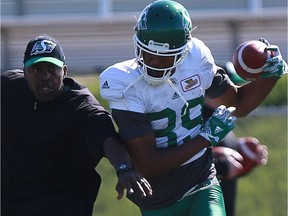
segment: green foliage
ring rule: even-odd
[[[237,204],[236,211],[237,216],[255,215],[268,216],[274,215],[283,216],[287,216],[287,116],[266,116],[262,117],[247,117],[236,121],[235,133],[239,136],[254,136],[263,144],[267,146],[269,150],[269,157],[267,166],[258,167],[249,174],[240,178],[238,182]],[[114,170],[107,160],[103,159],[97,168],[102,177],[102,182],[99,194],[95,206],[93,215],[109,216],[113,215],[140,216],[140,213],[137,207],[125,197],[121,200],[116,200],[117,194],[115,187],[117,179]],[[261,105],[287,105],[287,76],[281,78],[274,89]],[[92,92],[103,106],[108,108],[107,102],[102,100],[99,95],[98,75],[91,75],[83,77],[74,77],[79,81],[86,85]]]
[[[86,86],[93,94],[99,102],[103,106],[107,109],[109,109],[108,102],[106,100],[102,99],[99,93],[99,81],[98,74],[89,74],[91,75],[73,76],[73,78],[74,78],[78,81]]]
[[[234,131],[239,136],[254,136],[259,140],[261,144],[265,144],[268,148],[268,162],[266,166],[259,167],[252,171],[249,175],[241,177],[238,182],[237,211],[237,216],[253,215],[270,216],[274,215],[281,216],[287,216],[287,116],[267,116],[265,117],[258,118],[247,117],[242,119],[238,119],[236,123],[238,125]]]
[[[285,75],[278,81],[276,87],[274,88],[263,102],[261,105],[264,106],[278,106],[287,105],[287,75]]]

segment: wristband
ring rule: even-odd
[[[123,164],[118,165],[116,168],[117,177],[120,173],[128,172],[127,171],[133,170],[132,166],[131,166],[127,164],[121,163]]]

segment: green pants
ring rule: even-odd
[[[207,189],[198,191],[196,193],[186,197],[180,201],[177,202],[167,207],[162,209],[152,210],[141,210],[142,216],[226,216],[225,209],[224,201],[221,188],[219,183]]]

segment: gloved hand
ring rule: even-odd
[[[236,109],[235,107],[231,107],[227,108],[223,104],[216,109],[212,115],[203,126],[202,130],[199,135],[203,137],[210,142],[212,146],[216,146],[235,126],[234,121],[235,123],[236,117],[232,115],[231,115]]]
[[[266,50],[270,52],[272,52],[272,56],[267,58],[266,62],[266,66],[264,66],[263,71],[264,73],[259,77],[262,78],[268,78],[273,77],[277,79],[282,78],[280,77],[288,72],[288,68],[286,62],[283,60],[279,47],[275,45],[270,45],[270,44],[266,39],[262,38],[261,38],[258,40],[266,44],[267,46]]]

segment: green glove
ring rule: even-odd
[[[287,64],[286,63],[283,59],[278,46],[274,45],[268,45],[266,49],[267,51],[271,51],[273,54],[273,56],[269,58],[267,58],[266,62],[266,66],[264,66],[263,71],[264,73],[259,77],[263,79],[272,77],[278,79],[282,77],[282,75],[287,74],[288,70]]]
[[[234,121],[235,123],[236,117],[230,114],[236,110],[236,108],[235,107],[231,107],[227,108],[223,105],[222,105],[220,106],[219,106],[208,120],[203,126],[202,130],[199,135],[203,137],[210,142],[212,146],[216,146],[235,126]]]

